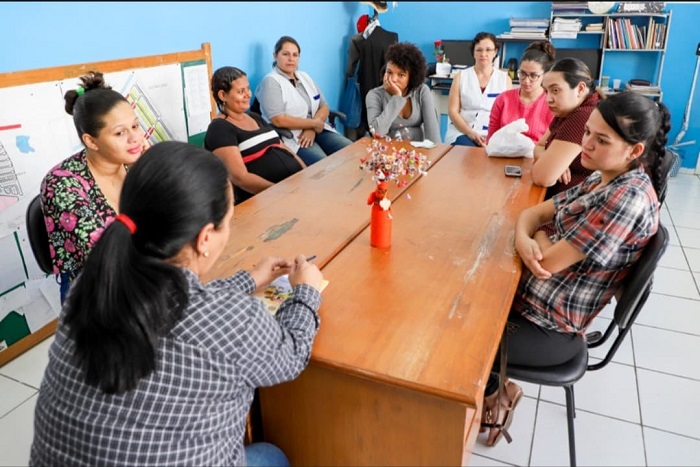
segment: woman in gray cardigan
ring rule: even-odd
[[[367,119],[372,133],[389,136],[393,138],[400,134],[402,139],[417,141],[427,139],[436,143],[441,143],[439,122],[431,91],[425,83],[426,69],[425,59],[419,49],[413,43],[394,43],[388,50],[386,56],[387,61],[386,70],[383,76],[383,85],[373,89],[366,95]]]

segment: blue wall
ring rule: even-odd
[[[5,72],[198,49],[203,42],[211,43],[214,69],[226,65],[238,66],[248,72],[253,88],[270,68],[274,44],[281,35],[291,35],[299,41],[302,49],[300,68],[313,75],[332,106],[337,106],[342,91],[349,36],[355,32],[355,24],[360,15],[370,12],[370,7],[359,2],[172,2],[100,2],[99,7],[94,4],[33,2],[29,3],[0,2],[0,17],[4,20],[0,33],[0,72]],[[549,18],[551,2],[424,2],[400,2],[379,17],[382,26],[399,34],[400,40],[413,42],[419,46],[429,61],[433,60],[433,42],[438,39],[471,39],[477,31],[486,30],[497,34],[509,30],[508,17]],[[699,3],[666,2],[667,8],[673,12],[663,71],[664,101],[672,111],[671,143],[680,131],[690,92],[696,63],[695,49],[700,39],[697,27],[700,10]],[[690,125],[682,142],[697,140],[695,144],[682,148],[684,167],[695,168],[700,144],[700,89],[693,99]],[[617,64],[608,54],[604,74],[622,78],[628,74],[625,63]],[[521,53],[517,45],[509,46],[509,55]]]

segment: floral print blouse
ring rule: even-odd
[[[87,165],[86,154],[84,150],[66,159],[51,169],[41,183],[41,202],[49,239],[49,245],[55,274],[68,273],[73,280],[82,268],[88,255],[101,235],[105,227],[112,222],[117,213],[108,202],[92,175]]]

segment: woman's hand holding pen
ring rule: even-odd
[[[258,288],[266,286],[279,277],[290,272],[292,265],[293,264],[284,259],[275,257],[266,257],[256,263],[250,273],[256,284],[257,289]]]
[[[290,283],[293,287],[300,284],[306,284],[318,290],[320,290],[323,280],[323,276],[318,267],[314,264],[309,262],[304,255],[298,255],[293,263],[289,272],[289,279]]]

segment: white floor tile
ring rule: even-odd
[[[575,429],[577,465],[592,466],[645,466],[644,449],[641,426],[601,416],[578,410],[574,421]],[[544,402],[539,405],[535,438],[533,444],[531,466],[562,466],[569,465],[567,420],[565,407]]]
[[[692,334],[700,336],[700,301],[658,294],[652,292],[638,317],[633,329],[640,325],[649,326],[664,329]]]
[[[4,416],[33,395],[37,393],[37,390],[21,383],[0,375],[0,417]]]
[[[673,223],[676,227],[680,227],[694,229],[700,229],[700,217],[697,211],[688,211],[675,209],[670,211],[669,216],[672,219]]]
[[[676,227],[676,231],[679,237],[680,243],[683,247],[696,248],[700,248],[700,230],[696,229],[691,229],[683,227]]]
[[[505,463],[490,459],[489,458],[473,454],[470,459],[469,466],[472,467],[491,467],[510,466],[510,464]]]
[[[648,466],[696,466],[700,465],[700,441],[686,437],[668,433],[647,427],[643,427],[644,432]]]
[[[587,372],[585,376],[574,385],[575,403],[575,408],[602,415],[617,418],[631,422],[640,423],[640,415],[635,371],[633,367],[612,362],[599,370]],[[560,404],[565,407],[565,392],[562,388],[542,386],[541,399],[546,401]],[[597,362],[594,359],[591,363]]]
[[[37,396],[35,395],[0,420],[0,462],[0,466],[10,466],[14,467],[27,466],[29,458],[30,450],[33,439],[33,424],[34,412],[36,404]]]
[[[673,221],[670,215],[668,208],[664,205],[660,211],[660,220],[667,228],[673,225]]]
[[[515,410],[512,424],[509,431],[514,442],[508,444],[503,437],[494,447],[489,447],[484,444],[489,432],[479,435],[475,445],[473,453],[479,455],[510,464],[522,466],[528,466],[534,426],[537,401],[528,397],[523,397]]]
[[[51,336],[26,352],[0,368],[0,374],[5,375],[22,382],[39,390],[44,371],[48,363],[48,350],[55,337]]]
[[[700,213],[700,200],[697,198],[688,198],[681,195],[675,195],[673,196],[667,196],[665,203],[668,207],[671,213],[671,217],[673,218],[673,211],[679,211]]]
[[[641,408],[643,425],[674,433],[689,436],[700,439],[700,426],[697,422],[697,416],[700,412],[700,401],[697,396],[700,392],[700,381],[698,381],[642,369],[637,369]],[[692,359],[698,354],[694,353]]]
[[[684,250],[689,264],[692,271],[700,272],[700,249],[690,248],[686,247]]]
[[[634,331],[634,350],[637,367],[700,380],[700,358],[678,358],[682,356],[697,356],[700,348],[700,337],[681,333],[643,326],[635,326]]]
[[[658,267],[654,275],[654,283],[652,289],[655,293],[697,300],[700,300],[700,295],[697,288],[691,271]]]
[[[681,244],[679,239],[676,233],[675,227],[669,226],[666,227],[668,227],[669,239],[669,245],[679,245]]]
[[[685,255],[682,247],[675,245],[669,245],[666,251],[660,260],[658,266],[686,270],[688,270],[689,266]]]
[[[540,385],[518,381],[518,385],[523,389],[523,395],[535,399],[539,398],[540,389]]]

